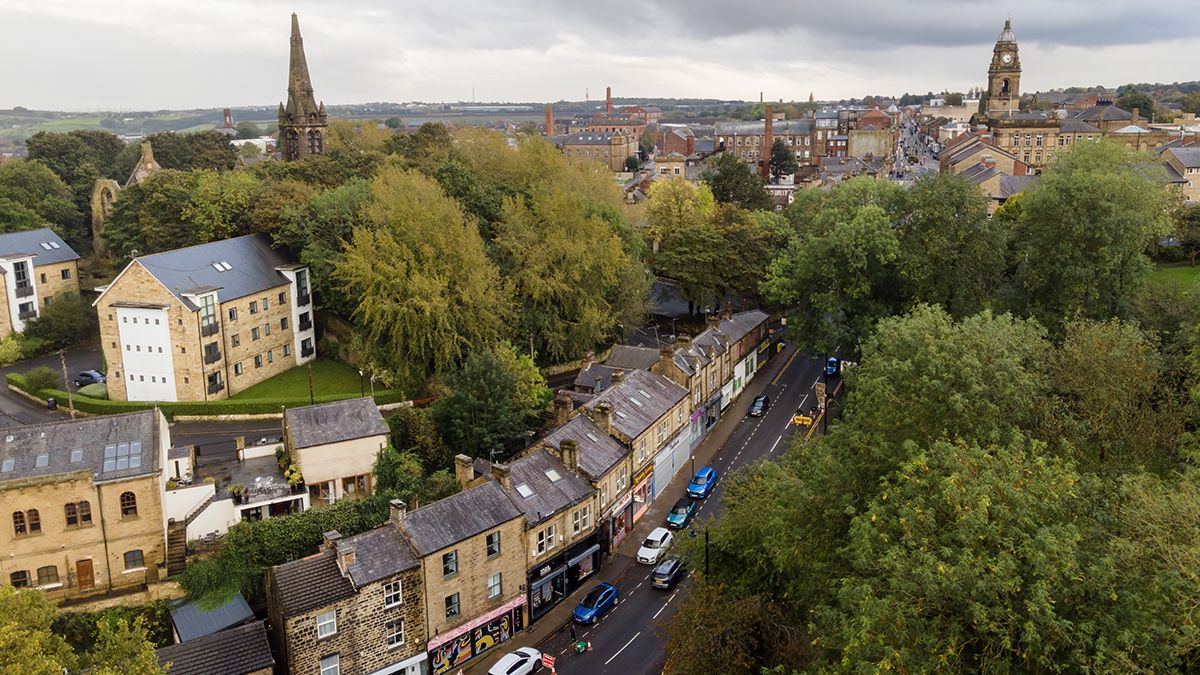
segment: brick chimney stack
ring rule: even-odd
[[[624,375],[624,371],[620,369],[614,369],[611,375],[612,385],[618,385],[622,383]]]
[[[606,112],[609,116],[613,113],[613,108],[611,92],[611,87],[606,87]]]
[[[561,461],[567,469],[574,473],[578,473],[578,465],[579,453],[578,442],[574,439],[564,439],[561,443],[560,451],[561,455]]]
[[[560,394],[554,398],[554,423],[556,427],[560,427],[568,423],[570,419],[573,406],[571,398],[565,394]]]
[[[232,129],[233,125],[231,109],[225,108],[223,112],[224,116],[224,129]]]
[[[548,102],[545,107],[545,128],[546,126],[545,135],[548,137],[554,135],[554,119],[552,105]]]
[[[404,526],[407,513],[407,505],[403,500],[397,499],[393,499],[389,501],[389,519],[392,524],[398,526]]]
[[[695,139],[694,135],[686,137],[686,156],[689,157],[695,154]]]
[[[356,561],[355,548],[351,545],[344,544],[336,547],[336,554],[338,567],[344,576],[348,576],[348,567]]]
[[[492,469],[493,478],[505,492],[511,491],[511,481],[509,468],[506,464],[494,463]]]
[[[769,181],[770,177],[769,163],[771,154],[771,148],[773,141],[773,119],[770,105],[765,105],[764,110],[765,119],[761,174],[763,178]]]
[[[454,457],[455,463],[455,472],[456,478],[462,490],[468,489],[469,485],[474,479],[474,471],[472,458],[464,454],[459,454]]]
[[[606,433],[611,434],[612,430],[612,417],[613,409],[611,404],[607,402],[600,402],[594,407],[595,417],[594,422]]]
[[[342,540],[342,535],[336,530],[332,530],[323,533],[323,541],[320,547],[320,550],[324,551],[335,547],[338,541]]]

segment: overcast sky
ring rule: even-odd
[[[0,0],[0,106],[72,110],[142,110],[275,104],[285,96],[290,12],[298,12],[316,96],[330,104],[382,101],[453,101],[474,100],[547,101],[602,98],[606,84],[620,97],[702,97],[757,100],[760,90],[769,99],[835,99],[866,95],[965,89],[984,84],[992,46],[1008,14],[1021,47],[1023,91],[1067,86],[1200,79],[1200,14],[1195,0],[1014,0],[995,2],[976,0],[643,0],[611,3],[568,0],[123,0]]]

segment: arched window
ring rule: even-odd
[[[26,514],[26,516],[30,533],[40,532],[40,516],[37,509],[30,509]]]
[[[17,588],[24,588],[30,586],[30,576],[28,571],[21,570],[10,573],[10,581],[11,585]]]
[[[90,504],[86,499],[78,504],[79,521],[81,525],[86,525],[91,524],[92,518],[90,508]]]
[[[15,536],[21,536],[28,534],[24,512],[17,511],[12,513],[12,517]]]
[[[74,527],[79,525],[78,517],[78,509],[76,504],[72,503],[65,504],[65,516],[67,527]]]
[[[314,130],[310,130],[307,135],[308,141],[308,150],[309,154],[320,154],[322,151],[322,141],[320,133]]]
[[[122,518],[129,517],[137,515],[137,509],[136,496],[131,492],[123,492],[119,499]]]
[[[1009,79],[1006,78],[1002,80],[1001,95],[1008,95],[1009,91]]]

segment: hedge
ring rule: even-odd
[[[71,399],[76,410],[92,414],[119,414],[158,407],[168,419],[179,416],[278,414],[282,407],[291,408],[310,405],[310,398],[275,398],[232,400],[168,402],[122,401],[98,399],[73,393]],[[61,406],[68,402],[68,393],[58,389],[31,390],[23,374],[17,373],[6,373],[7,383],[44,400],[55,397]],[[379,405],[403,402],[406,398],[402,389],[376,391],[374,401]],[[314,397],[311,402],[322,403],[355,398],[352,394],[330,394]]]

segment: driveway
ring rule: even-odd
[[[5,381],[0,394],[0,427],[17,426],[69,419],[69,415],[63,412],[48,410],[44,404],[38,404],[9,390]],[[91,369],[100,369],[102,364],[102,355],[98,342],[66,350],[65,355],[68,376],[73,378],[79,371]],[[50,367],[60,374],[62,370],[62,362],[57,352],[48,355],[20,362],[0,368],[0,377],[10,373],[24,373],[38,366]]]

